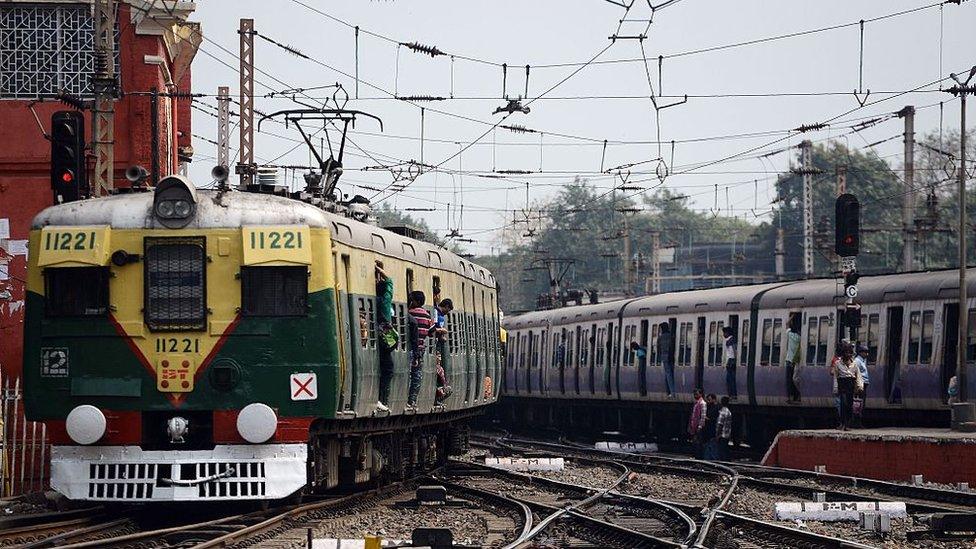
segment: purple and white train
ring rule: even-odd
[[[598,304],[532,312],[506,318],[503,326],[508,332],[502,413],[525,425],[651,433],[661,437],[681,436],[696,386],[720,396],[728,394],[723,349],[722,326],[730,326],[736,334],[736,384],[738,398],[733,407],[737,436],[755,446],[766,445],[780,429],[804,427],[830,427],[836,424],[832,380],[827,370],[840,334],[845,303],[844,288],[840,279],[812,279],[669,293]],[[958,270],[860,277],[858,301],[862,308],[858,340],[870,349],[869,377],[864,416],[866,423],[927,426],[948,424],[947,387],[956,370],[958,326]],[[799,403],[789,402],[785,361],[787,324],[792,314],[801,315]],[[676,396],[667,398],[664,369],[657,352],[660,324],[670,325]],[[976,357],[976,298],[967,301],[968,318],[967,357],[971,363]],[[976,271],[969,270],[968,296],[976,296]],[[632,340],[647,348],[647,356],[641,360],[631,349]],[[976,376],[969,376],[969,394],[976,394]]]

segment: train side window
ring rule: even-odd
[[[770,359],[772,339],[772,319],[767,319],[763,321],[762,334],[762,341],[760,365],[769,365]]]
[[[358,317],[360,341],[362,349],[368,348],[371,329],[368,320],[368,315],[364,298],[357,298],[358,310]]]
[[[741,346],[741,364],[748,364],[749,358],[749,345],[751,340],[750,325],[750,320],[744,320],[742,323],[742,328],[740,336]]]
[[[817,364],[823,366],[827,365],[828,357],[828,339],[830,331],[830,321],[828,316],[821,316],[819,320],[819,332],[817,352]]]
[[[107,313],[109,304],[109,269],[104,267],[70,267],[44,269],[45,289],[45,312],[48,317],[80,317],[103,316]]]
[[[808,320],[807,342],[806,355],[806,365],[812,365],[816,364],[818,344],[818,337],[819,333],[818,326],[818,321],[815,316],[811,316]]]
[[[659,328],[658,324],[655,323],[651,325],[651,334],[650,341],[648,345],[647,354],[648,352],[647,358],[648,364],[657,364],[658,358],[657,354],[658,332]]]
[[[307,314],[308,278],[308,267],[279,267],[242,267],[241,272],[241,313],[245,316],[303,316]]]
[[[408,337],[407,330],[408,329],[407,324],[405,308],[406,307],[402,304],[397,305],[398,322],[397,326],[398,328],[400,344],[399,345],[401,351],[407,351],[407,341]]]
[[[868,360],[869,364],[876,364],[878,357],[880,326],[879,322],[880,318],[879,314],[876,313],[868,315],[867,328],[867,345],[869,353]]]
[[[968,309],[968,322],[967,345],[967,361],[972,361],[976,360],[976,309]]]
[[[682,366],[686,366],[690,364],[692,360],[692,345],[693,335],[692,331],[693,327],[693,323],[688,322],[684,323],[681,323],[679,331],[679,348],[678,364]]]
[[[919,360],[919,354],[922,328],[921,327],[921,314],[918,310],[910,313],[909,325],[908,364],[918,364]]]
[[[773,321],[772,340],[772,350],[771,363],[774,365],[780,365],[782,327],[783,323],[782,319],[776,319]]]
[[[709,366],[714,366],[716,361],[716,322],[709,322],[708,345],[708,358],[707,362]]]
[[[919,363],[923,364],[927,364],[931,363],[933,348],[934,319],[935,313],[931,310],[927,310],[922,313],[922,324],[921,339]]]

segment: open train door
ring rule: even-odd
[[[948,389],[950,380],[955,375],[958,362],[959,313],[959,307],[957,303],[944,304],[943,337],[943,352],[941,372],[941,397],[944,403],[948,401]]]

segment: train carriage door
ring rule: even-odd
[[[944,304],[943,339],[943,355],[941,373],[941,393],[943,402],[947,402],[949,381],[955,375],[958,357],[959,317],[959,308],[958,303]]]
[[[365,346],[363,339],[363,319],[360,314],[365,312],[358,310],[352,286],[352,276],[351,259],[349,255],[343,253],[342,259],[346,293],[346,306],[349,330],[349,340],[350,370],[343,384],[345,390],[349,391],[349,400],[346,405],[346,409],[355,410],[357,402],[357,382],[359,375],[360,349]]]
[[[595,372],[596,364],[602,363],[602,348],[597,341],[603,336],[602,330],[598,330],[597,325],[593,323],[588,333],[587,344],[587,361],[589,375],[588,378],[590,394],[595,394]]]
[[[901,399],[900,389],[898,382],[900,375],[902,342],[903,322],[903,306],[888,307],[887,312],[886,363],[884,379],[887,399],[889,403],[898,403]]]
[[[584,354],[585,342],[583,335],[582,327],[578,325],[576,328],[574,344],[575,353],[574,356],[573,364],[575,372],[574,380],[575,386],[574,388],[577,395],[581,393],[580,380],[581,363]]]
[[[706,338],[706,318],[702,316],[697,319],[697,334],[696,349],[697,355],[695,359],[695,388],[703,388],[705,348]]]
[[[608,323],[606,328],[607,332],[606,343],[606,358],[604,364],[603,379],[606,395],[612,395],[611,380],[611,370],[617,367],[618,360],[615,360],[617,354],[616,352],[619,347],[616,343],[614,337],[614,327],[613,323]]]
[[[649,320],[645,319],[640,321],[640,328],[639,343],[641,347],[645,349],[645,353],[643,357],[638,357],[638,374],[639,392],[642,397],[647,395],[647,381],[646,376],[648,359],[655,351],[649,343]]]

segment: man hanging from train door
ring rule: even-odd
[[[436,375],[437,385],[435,403],[439,405],[452,394],[452,388],[447,382],[444,365],[447,358],[446,354],[448,337],[448,331],[446,327],[446,318],[453,310],[453,303],[451,299],[446,298],[435,303],[432,313],[432,324],[436,357]],[[439,297],[439,289],[435,289],[435,296]]]
[[[426,340],[432,324],[430,314],[424,307],[426,297],[422,291],[411,291],[408,297],[408,340],[410,352],[410,372],[407,410],[416,411],[416,405],[421,386],[423,375],[423,363]]]
[[[726,376],[727,394],[732,401],[737,400],[736,371],[736,339],[732,326],[723,326],[722,330],[724,339],[724,353],[726,372]]]
[[[378,323],[378,349],[380,373],[378,400],[376,406],[377,412],[389,412],[389,398],[390,388],[394,371],[393,351],[397,346],[399,339],[397,331],[392,324],[394,287],[392,278],[385,273],[382,262],[378,260],[375,263],[375,269]]]
[[[789,317],[786,335],[787,339],[786,354],[786,373],[787,403],[796,403],[800,402],[801,397],[799,385],[801,379],[800,334],[802,318],[800,313],[793,312]]]

